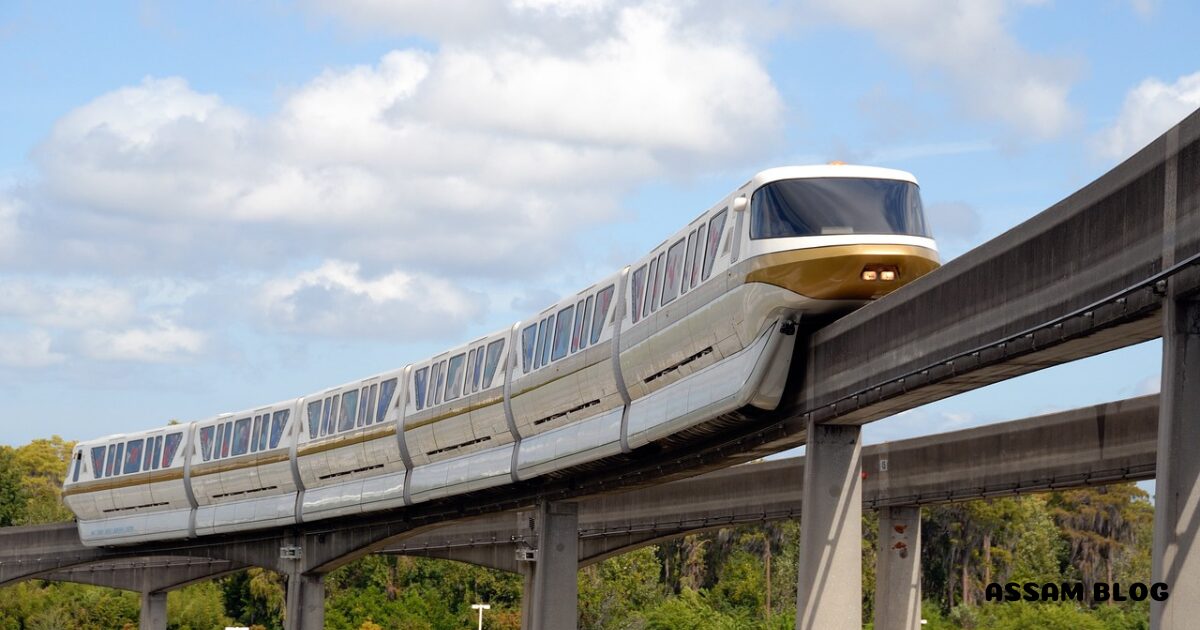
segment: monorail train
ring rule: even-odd
[[[117,545],[277,526],[403,506],[523,480],[608,457],[699,427],[743,406],[772,410],[781,397],[798,320],[846,312],[918,278],[938,266],[937,248],[926,226],[916,180],[908,173],[888,169],[834,164],[770,169],[758,174],[631,265],[507,328],[397,369],[298,398],[198,421],[83,442],[76,446],[62,492],[86,545]]]

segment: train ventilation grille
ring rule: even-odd
[[[157,503],[152,503],[135,506],[109,509],[103,510],[103,513],[110,513],[128,511],[132,511],[149,508],[164,506],[169,505],[169,502],[155,502]]]
[[[561,418],[569,414],[600,404],[600,399],[596,399],[562,412],[551,415],[537,420],[533,423],[535,426]]]
[[[486,436],[468,441],[462,443],[433,450],[426,453],[427,456],[430,456],[442,453],[449,452],[484,442],[491,440],[491,436]]]
[[[319,480],[323,480],[345,476],[368,471],[380,468],[383,468],[384,464],[377,464],[373,465],[329,474],[317,477]]]
[[[672,372],[677,370],[682,367],[713,352],[713,347],[709,346],[693,355],[690,356],[679,362],[644,379],[644,383],[649,383]]]
[[[214,499],[252,494],[278,489],[278,486],[273,485],[271,486],[258,488],[247,490],[223,493],[213,495]]]

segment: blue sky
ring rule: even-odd
[[[0,393],[7,402],[0,443],[19,444],[51,433],[78,440],[287,399],[413,361],[459,341],[497,330],[618,267],[649,248],[759,169],[785,164],[842,160],[902,168],[917,175],[944,258],[952,258],[1019,223],[1095,178],[1200,105],[1200,53],[1195,46],[1196,3],[891,0],[877,3],[733,2],[684,3],[553,0],[309,2],[115,3],[6,2],[0,6],[0,118]],[[1156,391],[1160,346],[1150,343],[986,388],[870,425],[867,442],[947,430]]]

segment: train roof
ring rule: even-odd
[[[747,183],[756,188],[770,182],[787,179],[824,178],[842,177],[847,178],[888,179],[904,181],[918,184],[917,179],[911,173],[894,169],[880,167],[831,163],[833,164],[776,167],[759,172]]]

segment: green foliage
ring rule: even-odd
[[[213,628],[223,628],[234,624],[235,620],[226,615],[223,606],[221,587],[214,580],[195,584],[168,594],[168,630],[207,630]]]
[[[966,626],[972,628],[985,628],[991,630],[1027,630],[1031,628],[1042,630],[1105,630],[1106,626],[1087,610],[1081,608],[1074,603],[1032,603],[1021,601],[989,604],[979,608],[978,625]]]
[[[7,446],[0,446],[0,526],[10,526],[22,523],[25,516],[27,499],[23,483],[23,471],[17,466],[15,450]]]

